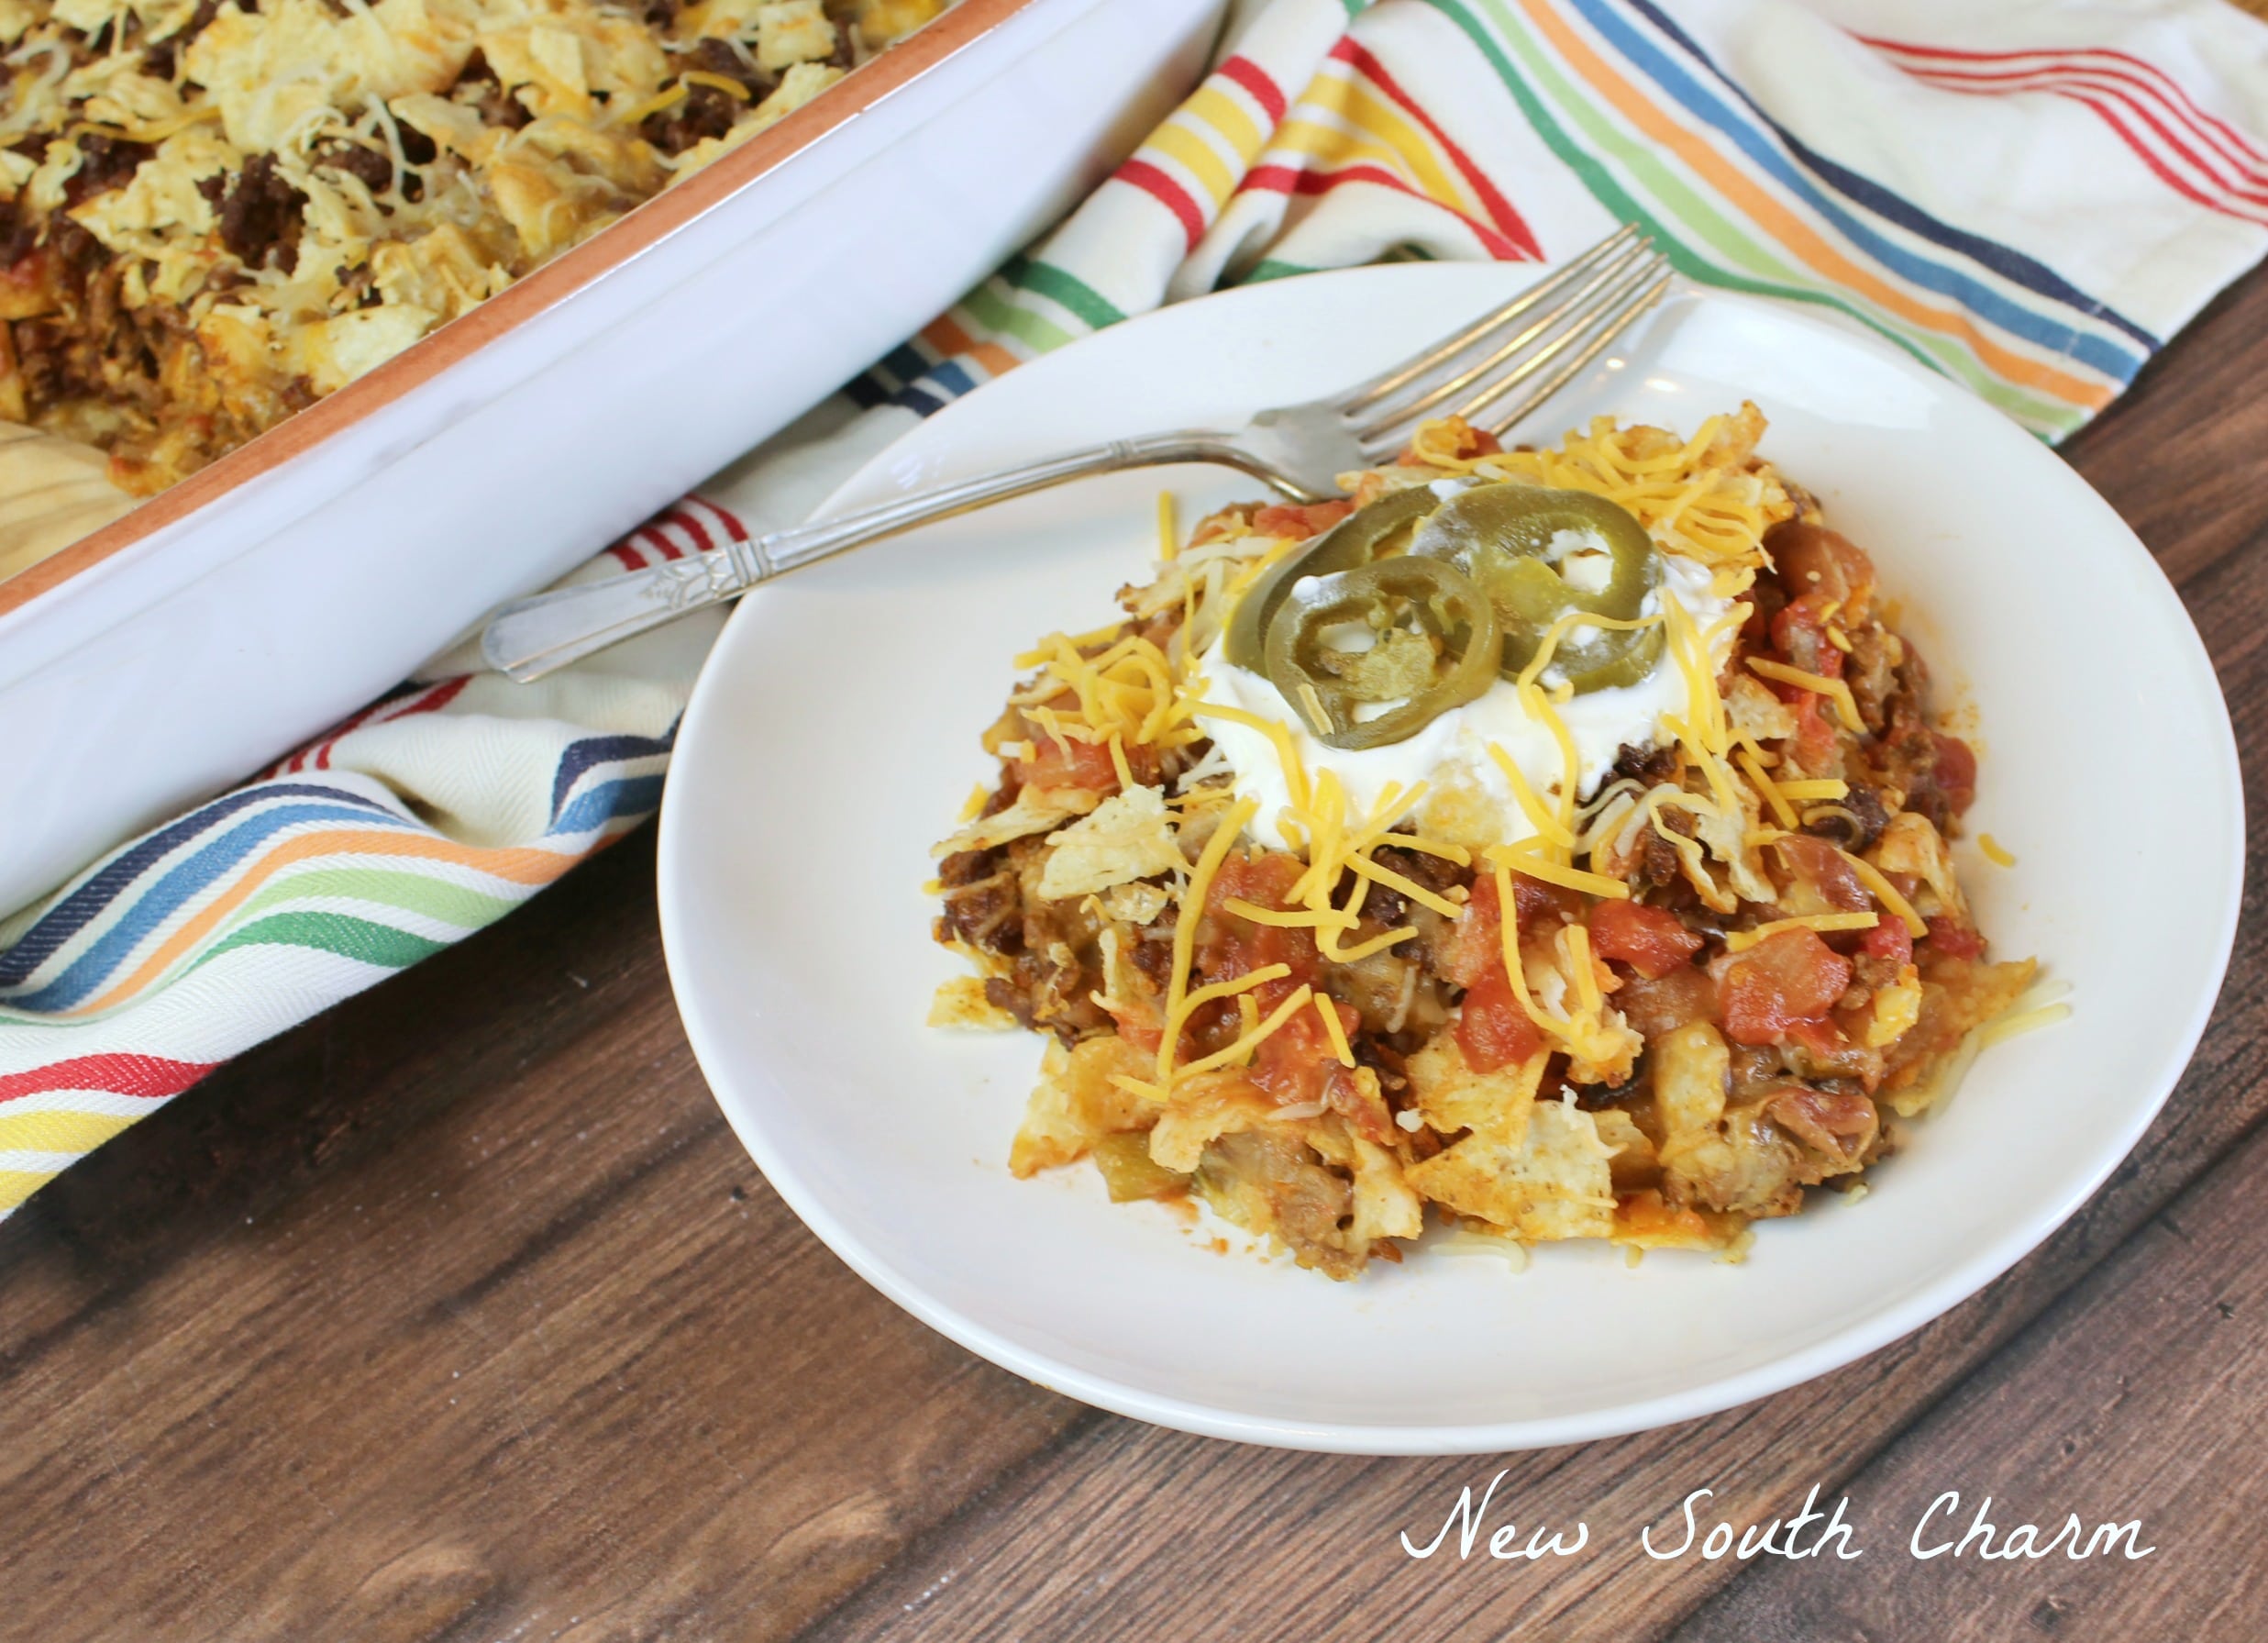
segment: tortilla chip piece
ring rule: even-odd
[[[972,822],[931,849],[934,857],[993,848],[1028,835],[1049,832],[1065,822],[1096,808],[1101,796],[1088,789],[1074,787],[1043,789],[1027,787],[1020,791],[1013,805]]]
[[[1151,1130],[1152,1160],[1167,1169],[1185,1173],[1195,1171],[1207,1147],[1221,1137],[1269,1126],[1276,1121],[1277,1105],[1239,1071],[1197,1074],[1176,1087],[1171,1105]]]
[[[1172,899],[1171,893],[1163,886],[1144,883],[1130,883],[1114,886],[1101,896],[1098,903],[1105,917],[1137,926],[1145,926],[1153,923],[1160,916]]]
[[[1607,1106],[1591,1114],[1599,1139],[1611,1152],[1610,1177],[1613,1189],[1618,1196],[1646,1185],[1659,1178],[1660,1160],[1654,1143],[1625,1110],[1617,1106]]]
[[[1041,898],[1056,900],[1097,894],[1121,884],[1185,869],[1188,865],[1175,841],[1162,788],[1145,785],[1111,796],[1082,819],[1064,828],[1055,837],[1038,885]]]
[[[1483,1220],[1532,1242],[1611,1236],[1615,1204],[1611,1182],[1611,1151],[1600,1138],[1591,1115],[1568,1103],[1539,1102],[1533,1105],[1521,1142],[1513,1146],[1484,1134],[1474,1134],[1406,1171],[1404,1179],[1413,1190],[1457,1213]]]
[[[1025,1116],[1012,1146],[1009,1169],[1018,1179],[1078,1160],[1104,1135],[1147,1127],[1156,1106],[1111,1081],[1114,1072],[1142,1079],[1155,1072],[1153,1060],[1116,1035],[1087,1039],[1069,1050],[1052,1041],[1044,1054],[1041,1079],[1028,1101]]]
[[[1471,1069],[1453,1032],[1444,1029],[1407,1061],[1405,1071],[1418,1107],[1430,1127],[1447,1136],[1465,1129],[1485,1134],[1508,1146],[1520,1144],[1549,1054],[1541,1052],[1524,1064],[1483,1073]]]
[[[1354,1155],[1351,1239],[1360,1244],[1381,1238],[1410,1238],[1418,1237],[1423,1229],[1423,1203],[1405,1182],[1398,1158],[1391,1152],[1362,1138],[1354,1136],[1351,1139]]]
[[[1760,742],[1790,738],[1797,734],[1796,714],[1760,682],[1743,672],[1735,672],[1722,694],[1731,729],[1737,735],[1746,735]]]

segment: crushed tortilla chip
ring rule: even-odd
[[[1136,787],[1104,800],[1093,812],[1056,835],[1037,888],[1043,899],[1058,900],[1098,893],[1124,883],[1185,869],[1187,864],[1176,842],[1161,787]]]
[[[1051,1040],[1043,1058],[1041,1079],[1029,1099],[1024,1118],[1011,1148],[1010,1171],[1020,1178],[1078,1160],[1104,1135],[1145,1127],[1155,1108],[1112,1082],[1112,1073],[1137,1076],[1153,1070],[1150,1060],[1123,1038],[1104,1037],[1087,1039],[1069,1050]]]
[[[1485,1134],[1473,1134],[1404,1172],[1411,1187],[1461,1215],[1470,1216],[1530,1240],[1610,1237],[1612,1233],[1614,1210],[1610,1152],[1591,1116],[1567,1102],[1536,1102],[1521,1141],[1510,1145]]]
[[[990,849],[1020,838],[1046,832],[1097,807],[1101,796],[1090,790],[1078,787],[1045,788],[1027,787],[1020,791],[1013,805],[968,825],[931,849],[933,856],[941,857],[964,851]]]
[[[1470,1068],[1454,1033],[1438,1035],[1407,1060],[1406,1072],[1418,1108],[1431,1127],[1447,1136],[1464,1129],[1484,1134],[1503,1144],[1516,1147],[1522,1138],[1548,1056],[1540,1053],[1524,1064],[1483,1073]]]

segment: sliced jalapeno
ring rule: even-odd
[[[1276,564],[1245,593],[1231,617],[1223,651],[1230,664],[1256,672],[1264,668],[1266,637],[1271,620],[1293,583],[1304,577],[1320,576],[1355,569],[1406,547],[1410,527],[1440,504],[1428,486],[1420,485],[1390,493],[1360,509]]]
[[[1325,747],[1358,751],[1407,739],[1441,714],[1482,695],[1496,681],[1503,637],[1489,599],[1473,580],[1444,561],[1398,555],[1343,572],[1301,578],[1287,588],[1266,632],[1266,673]],[[1344,649],[1333,641],[1357,627],[1368,630],[1372,642],[1366,649]],[[1373,716],[1358,717],[1359,707],[1388,702],[1398,704]]]
[[[1579,613],[1623,620],[1635,619],[1662,576],[1660,554],[1634,515],[1606,499],[1585,492],[1506,483],[1474,486],[1444,502],[1419,526],[1409,552],[1456,564],[1487,592],[1504,630],[1503,674],[1514,678],[1533,660],[1546,634],[1562,617]],[[1664,647],[1659,625],[1632,631],[1577,626],[1558,639],[1552,661],[1577,694],[1636,683],[1653,670]]]

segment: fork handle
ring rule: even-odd
[[[482,652],[488,666],[521,683],[531,683],[565,665],[698,609],[724,602],[789,571],[911,527],[1081,478],[1135,468],[1186,462],[1223,462],[1284,488],[1278,476],[1256,468],[1252,459],[1220,434],[1179,430],[1118,441],[925,490],[843,516],[727,541],[723,547],[614,577],[536,595],[501,607],[483,633]]]

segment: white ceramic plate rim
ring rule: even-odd
[[[1134,1386],[1079,1369],[1018,1342],[943,1304],[878,1254],[855,1227],[835,1214],[755,1118],[752,1103],[729,1098],[736,1076],[695,984],[680,932],[687,922],[681,901],[698,883],[670,805],[662,806],[658,873],[664,955],[694,1055],[742,1144],[789,1207],[860,1276],[913,1316],[963,1347],[1029,1380],[1115,1413],[1201,1435],[1276,1447],[1360,1454],[1458,1454],[1548,1447],[1621,1435],[1703,1416],[1772,1394],[1840,1368],[1916,1330],[1982,1289],[2052,1235],[2099,1187],[2145,1132],[2187,1065],[2206,1028],[2233,949],[2245,852],[2243,803],[2236,743],[2211,662],[2181,602],[2153,558],[2101,499],[2086,493],[2149,570],[2157,622],[2172,624],[2217,713],[2218,768],[2199,775],[2218,812],[2224,841],[2217,876],[2228,888],[2210,931],[2213,983],[2195,1001],[2144,1094],[2131,1102],[2123,1126],[2103,1135],[2084,1177],[1928,1282],[1835,1334],[1758,1365],[1668,1393],[1561,1415],[1498,1422],[1431,1425],[1303,1422],[1251,1414]],[[907,480],[928,483],[934,477],[893,458],[894,446],[860,469],[819,511],[823,516]],[[709,685],[722,670],[711,667],[697,685],[679,732],[680,760],[711,735],[710,719],[733,711]],[[1849,346],[1850,333],[1780,305],[1709,290],[1699,300],[1767,312],[1776,324],[1817,329]],[[1937,395],[1964,394],[1871,338],[1858,339]],[[1370,268],[1304,277],[1344,282],[1425,272],[1422,269]],[[1207,305],[1267,302],[1268,287],[1243,288],[1201,299]],[[1185,305],[1128,321],[1113,331],[1178,321]],[[746,628],[735,620],[718,640],[718,655]],[[966,416],[982,390],[938,414]]]

